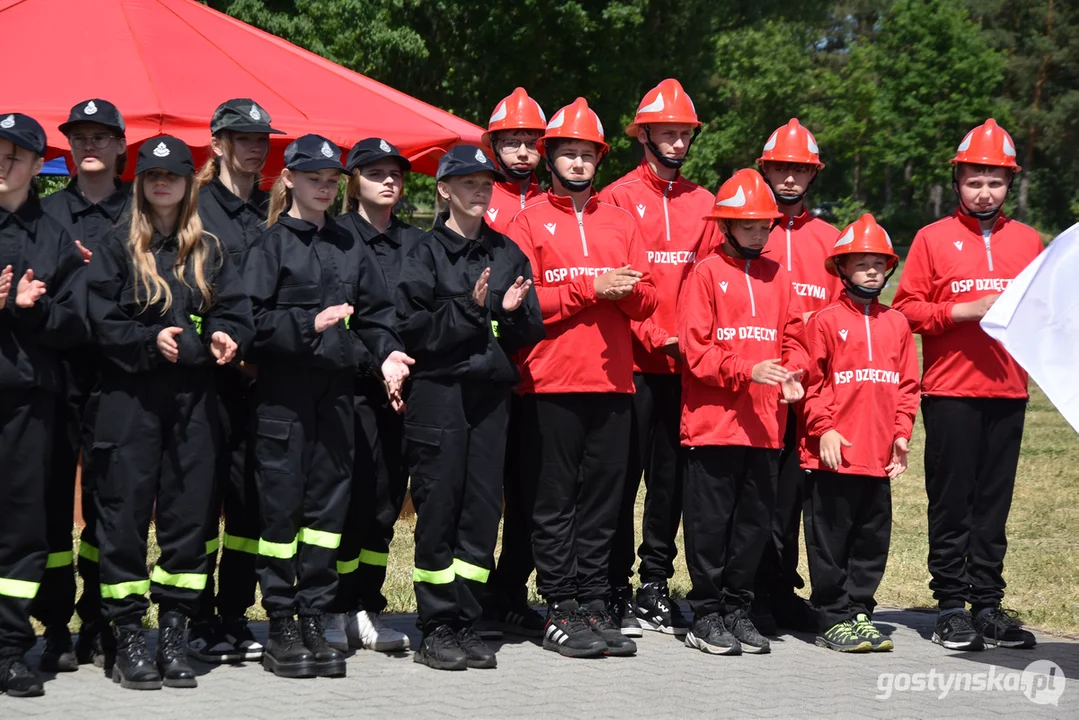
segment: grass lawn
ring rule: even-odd
[[[1021,457],[1008,527],[1009,546],[1004,572],[1008,587],[1005,605],[1019,610],[1028,625],[1058,633],[1079,634],[1079,437],[1032,382]],[[923,466],[924,430],[920,418],[915,427],[908,472],[893,483],[893,536],[888,568],[877,598],[881,605],[897,607],[932,607],[934,603],[928,588],[926,502]],[[414,517],[397,522],[397,533],[391,549],[385,591],[391,612],[410,612],[416,610],[411,578],[412,569]],[[672,593],[681,598],[690,588],[682,554],[681,533],[676,573],[671,582]],[[636,512],[638,538],[643,504],[643,485]],[[251,618],[265,619],[260,606],[252,609]],[[885,293],[884,300],[889,302],[899,276]],[[151,562],[156,559],[157,549],[151,534]],[[801,574],[809,581],[803,554]],[[533,602],[541,602],[531,586]]]

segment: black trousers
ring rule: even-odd
[[[632,433],[629,444],[629,457],[618,525],[610,562],[612,588],[629,586],[634,560],[634,521],[637,492],[643,474],[646,490],[642,528],[642,543],[636,551],[640,558],[638,573],[641,583],[665,581],[673,576],[677,549],[675,541],[682,514],[683,469],[680,460],[681,375],[637,374],[633,375],[636,390],[632,403]]]
[[[528,604],[527,583],[535,567],[532,550],[531,508],[526,505],[522,490],[521,472],[522,420],[522,397],[514,392],[510,397],[508,429],[503,476],[503,517],[501,550],[496,568],[491,577],[492,602],[500,609],[518,608]]]
[[[376,378],[365,378],[356,382],[354,403],[355,419],[355,455],[348,514],[336,565],[339,576],[338,592],[332,606],[337,613],[364,610],[379,613],[385,609],[387,602],[381,591],[386,575],[390,544],[394,535],[394,525],[400,514],[408,488],[408,471],[404,457],[403,418],[391,408],[381,381]]]
[[[167,365],[148,373],[128,374],[115,371],[103,374],[100,413],[92,452],[97,486],[96,499],[100,524],[100,553],[101,592],[105,618],[120,626],[138,626],[149,605],[146,592],[163,612],[178,611],[189,617],[198,611],[198,600],[212,572],[206,551],[205,525],[213,500],[214,467],[221,437],[214,377],[211,369]],[[151,575],[147,576],[147,535],[151,517],[155,520],[156,536],[161,554]]]
[[[75,486],[80,452],[83,458],[83,485],[82,508],[85,525],[80,543],[79,572],[84,580],[84,590],[78,604],[79,615],[84,623],[101,620],[99,576],[97,565],[96,510],[93,500],[90,461],[94,423],[100,398],[96,364],[87,355],[77,364],[66,360],[61,364],[64,371],[65,392],[57,397],[51,449],[51,466],[46,489],[46,524],[49,548],[49,554],[40,590],[31,607],[31,614],[46,626],[67,625],[76,607],[76,589],[72,540]]]
[[[621,503],[631,426],[631,395],[619,393],[569,393],[565,394],[527,394],[523,399],[523,439],[521,472],[526,502],[533,510],[533,547],[539,592],[549,603],[576,598],[582,602],[610,597],[609,564]]]
[[[500,502],[510,385],[486,381],[444,381],[413,379],[410,384],[404,428],[412,498],[416,510],[414,587],[418,609],[418,625],[425,636],[444,624],[459,630],[480,619],[483,590],[493,566],[501,506]]]
[[[347,514],[354,455],[353,372],[261,365],[255,389],[254,452],[260,522],[257,567],[263,605],[269,617],[317,615],[327,611],[338,590],[337,555]]]
[[[811,604],[819,612],[822,631],[864,613],[871,616],[876,605],[874,595],[883,577],[888,557],[892,523],[890,481],[886,478],[842,474],[825,471],[813,471],[806,476],[804,510],[808,562],[812,587]]]
[[[922,412],[926,430],[925,470],[928,507],[930,588],[941,609],[964,607],[967,602],[977,609],[997,605],[1004,596],[1003,563],[1007,546],[1006,527],[1020,453],[1027,400],[1021,399],[926,397],[922,398]]]
[[[784,445],[779,458],[779,468],[770,533],[759,564],[755,581],[755,599],[768,606],[772,600],[793,594],[795,589],[805,587],[804,579],[798,573],[800,528],[802,520],[805,474],[801,467],[797,449],[799,409],[792,407],[789,412],[784,438]]]
[[[779,450],[737,446],[705,446],[685,449],[684,530],[687,563],[692,584],[688,598],[695,617],[713,613],[727,613],[747,608],[754,598],[754,577],[770,528],[770,518],[779,459]]]
[[[216,500],[211,510],[207,531],[207,548],[211,566],[218,565],[218,585],[215,598],[214,577],[211,573],[200,603],[200,615],[203,620],[213,616],[215,608],[221,617],[242,617],[255,602],[256,572],[259,530],[258,494],[255,481],[254,464],[250,457],[254,449],[248,441],[250,432],[254,382],[250,376],[234,366],[215,368],[222,430],[221,451],[218,456],[215,473]],[[223,511],[225,522],[224,536],[220,537],[220,518]]]
[[[50,472],[53,426],[57,400],[55,394],[39,389],[4,389],[0,390],[0,467],[3,473],[0,482],[0,655],[23,652],[34,646],[36,639],[30,620],[30,605],[39,591],[49,552],[46,524],[46,487]]]

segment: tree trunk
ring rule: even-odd
[[[1016,218],[1021,222],[1025,222],[1028,203],[1030,176],[1033,166],[1033,157],[1038,135],[1037,117],[1040,110],[1043,88],[1047,78],[1050,56],[1047,52],[1043,57],[1035,84],[1032,108],[1032,119],[1028,131],[1022,167],[1024,168],[1020,181]],[[1053,12],[1054,0],[1049,0],[1047,10],[1047,21],[1046,38],[1051,41],[1053,28]]]
[[[884,167],[884,175],[883,179],[884,183],[884,205],[887,209],[891,207],[893,198],[892,185],[892,167],[889,165]]]
[[[932,217],[937,218],[941,217],[942,213],[943,191],[943,186],[939,183],[934,183],[930,189],[930,202],[932,213]]]
[[[899,209],[902,211],[907,211],[913,198],[914,189],[912,185],[913,173],[913,162],[909,159],[904,162],[903,177],[903,186],[899,201]]]
[[[861,201],[861,185],[860,181],[861,171],[861,161],[860,152],[855,152],[852,176],[852,197],[856,200]]]

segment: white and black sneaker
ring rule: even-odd
[[[1003,609],[998,606],[981,609],[973,618],[973,626],[983,637],[986,644],[998,647],[1029,649],[1036,646],[1036,635],[1022,627],[1022,623],[1017,612],[1013,610]]]
[[[598,633],[594,632],[586,621],[576,600],[567,600],[549,604],[543,639],[543,648],[568,657],[578,658],[599,657],[605,655],[608,649],[607,642]]]
[[[970,651],[979,651],[984,649],[985,645],[984,638],[975,625],[971,614],[964,608],[942,610],[937,617],[932,638],[933,642],[942,646],[947,649]]]
[[[645,629],[674,635],[680,637],[685,636],[689,630],[689,624],[684,617],[678,604],[672,600],[666,582],[652,582],[644,584],[637,592],[635,610],[640,626]]]
[[[770,653],[770,641],[760,633],[751,621],[747,612],[743,609],[739,609],[724,616],[724,624],[739,642],[744,652],[756,654],[765,654]]]
[[[643,637],[643,630],[641,624],[637,617],[637,607],[633,600],[632,588],[624,586],[612,589],[612,601],[610,607],[610,614],[615,625],[619,627],[622,634],[628,637]]]
[[[692,629],[687,633],[684,642],[687,647],[695,648],[705,653],[717,655],[738,655],[742,654],[742,648],[738,640],[727,629],[721,616],[717,613],[711,613],[695,619]]]

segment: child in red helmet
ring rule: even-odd
[[[951,162],[954,166],[953,187],[960,203],[955,213],[918,231],[912,244],[893,304],[923,338],[922,412],[926,430],[925,470],[928,505],[930,587],[940,609],[933,640],[948,649],[979,650],[986,645],[1033,648],[1036,636],[1022,628],[1013,611],[1001,609],[1005,585],[1002,570],[1007,544],[1006,527],[1020,451],[1028,392],[1028,375],[1000,345],[983,331],[979,322],[1007,285],[1044,249],[1036,230],[1003,215],[1002,208],[1018,167],[1013,138],[991,118],[966,135]]]
[[[805,353],[797,338],[802,326],[801,316],[792,308],[790,283],[785,268],[761,254],[774,220],[780,216],[771,190],[757,171],[743,168],[720,187],[711,215],[726,239],[717,251],[693,267],[680,300],[679,342],[685,355],[682,392],[681,443],[686,448],[683,516],[687,563],[693,585],[689,597],[695,621],[684,643],[710,654],[769,653],[769,641],[759,633],[747,614],[754,595],[754,575],[770,530],[768,519],[773,505],[787,404],[801,400]]]
[[[842,280],[846,290],[837,302],[811,316],[805,333],[809,357],[805,404],[806,432],[799,439],[800,466],[808,472],[805,484],[804,517],[808,559],[812,589],[811,603],[819,614],[822,633],[815,642],[820,646],[843,652],[886,651],[894,647],[890,638],[880,633],[870,620],[875,605],[874,594],[882,578],[887,560],[891,527],[890,481],[905,471],[908,447],[918,403],[917,354],[912,334],[903,316],[876,299],[899,263],[887,233],[868,213],[844,230],[825,263],[828,272]]]

